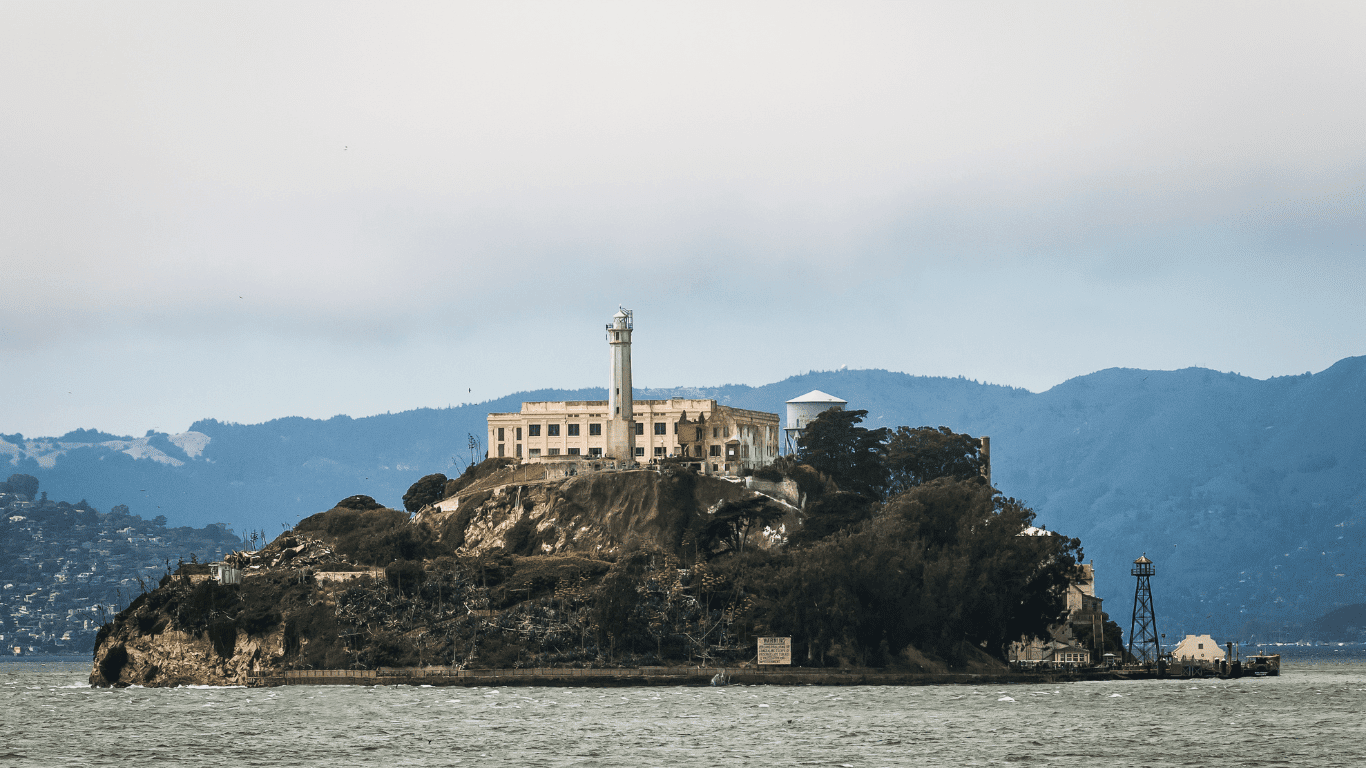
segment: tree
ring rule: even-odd
[[[1033,521],[1034,513],[1018,501],[1003,497],[976,479],[938,478],[889,501],[872,518],[792,553],[776,571],[755,582],[763,587],[770,607],[767,617],[772,632],[791,635],[814,662],[838,646],[852,663],[881,665],[910,646],[960,664],[974,647],[1003,659],[1009,643],[1026,636],[1044,636],[1065,608],[1065,590],[1081,554],[1079,541],[1062,536],[1019,536]]]
[[[422,477],[410,487],[403,497],[404,507],[409,513],[414,513],[426,506],[444,498],[444,488],[449,479],[443,474],[437,473]]]
[[[873,498],[881,498],[887,483],[887,467],[883,458],[884,444],[890,432],[885,427],[872,430],[857,426],[868,415],[866,410],[843,410],[831,409],[823,412],[807,426],[798,442],[800,460],[827,475],[843,490],[861,494]]]
[[[835,491],[823,494],[808,502],[802,513],[802,526],[788,538],[790,544],[799,546],[817,541],[869,518],[872,513],[872,500],[860,494],[843,491]]]
[[[25,474],[11,474],[4,485],[10,493],[16,494],[24,498],[31,502],[38,493],[39,483],[38,478]]]
[[[984,463],[980,453],[980,441],[970,435],[955,433],[946,427],[927,427],[912,428],[901,426],[892,434],[886,445],[886,462],[889,473],[889,495],[895,495],[935,479],[945,477],[966,480],[981,475]]]
[[[702,530],[700,537],[703,551],[710,551],[720,546],[726,551],[742,552],[744,543],[750,534],[775,522],[786,514],[785,510],[765,497],[758,496],[747,499],[723,502],[711,516]]]

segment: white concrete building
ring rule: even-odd
[[[1212,662],[1224,660],[1226,654],[1224,648],[1208,634],[1187,635],[1172,652],[1172,659],[1179,661],[1199,661]]]
[[[684,458],[698,470],[710,474],[733,475],[771,463],[779,454],[780,423],[778,415],[724,406],[711,399],[672,398],[665,400],[634,400],[631,381],[631,338],[634,314],[628,310],[620,310],[607,327],[611,366],[607,401],[524,402],[516,413],[490,413],[487,417],[489,456],[515,458],[525,462],[602,462],[621,466]]]

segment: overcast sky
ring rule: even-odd
[[[769,383],[810,369],[883,368],[920,375],[959,375],[1038,391],[1104,367],[1208,367],[1262,378],[1317,370],[1366,351],[1366,3],[1336,3],[430,3],[0,2],[0,432],[55,436],[82,426],[123,434],[182,430],[201,417],[252,423],[283,416],[363,415],[487,400],[521,389],[605,385],[609,361],[602,330],[619,304],[635,310],[635,382],[643,387]]]

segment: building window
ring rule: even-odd
[[[523,448],[520,443],[516,445],[516,457],[521,459],[523,454]]]
[[[504,457],[505,453],[505,446],[503,443],[499,443],[497,449],[498,453],[497,454],[499,458]]]
[[[737,451],[733,448],[728,448],[727,453],[727,458],[731,458],[735,457]]]
[[[654,435],[667,435],[667,424],[662,422],[658,422],[654,424]]]
[[[529,437],[535,437],[540,436],[541,432],[541,424],[532,424],[527,427]]]
[[[520,426],[516,428],[516,432],[515,439],[519,441],[523,439],[522,428]]]
[[[576,456],[580,455],[580,449],[576,447],[567,449],[567,454],[570,455]]]
[[[709,456],[722,456],[721,446],[719,445],[710,445]]]
[[[593,457],[599,457],[603,455],[603,449],[599,447],[590,447],[588,456]]]
[[[567,425],[567,436],[580,436],[580,425],[576,423],[571,423]]]
[[[589,423],[589,436],[600,436],[602,433],[602,425],[599,423]]]
[[[719,428],[713,427],[712,431],[713,435],[712,434],[713,438],[719,438],[720,436],[719,432],[720,432]]]
[[[497,430],[497,440],[500,442],[504,441],[504,428],[500,427]]]
[[[644,446],[634,448],[635,456],[640,457],[644,457]]]
[[[719,471],[718,470],[718,465],[714,463],[711,466],[713,472]]]
[[[547,435],[556,437],[560,436],[560,424],[547,424]]]
[[[548,448],[548,456],[559,456],[559,448]]]
[[[534,448],[530,448],[532,449],[528,449],[528,457],[539,457],[541,452],[540,449]]]
[[[703,427],[696,427],[695,441],[701,442],[704,439],[703,434]]]
[[[653,448],[654,456],[661,457],[665,456],[665,448],[661,446]]]
[[[635,422],[635,435],[644,435],[644,426],[643,422]]]

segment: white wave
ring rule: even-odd
[[[192,685],[181,685],[176,687],[181,689],[204,690],[218,690],[238,688],[238,689],[248,687],[244,685],[214,685],[194,684]],[[132,686],[136,688],[141,686]]]

